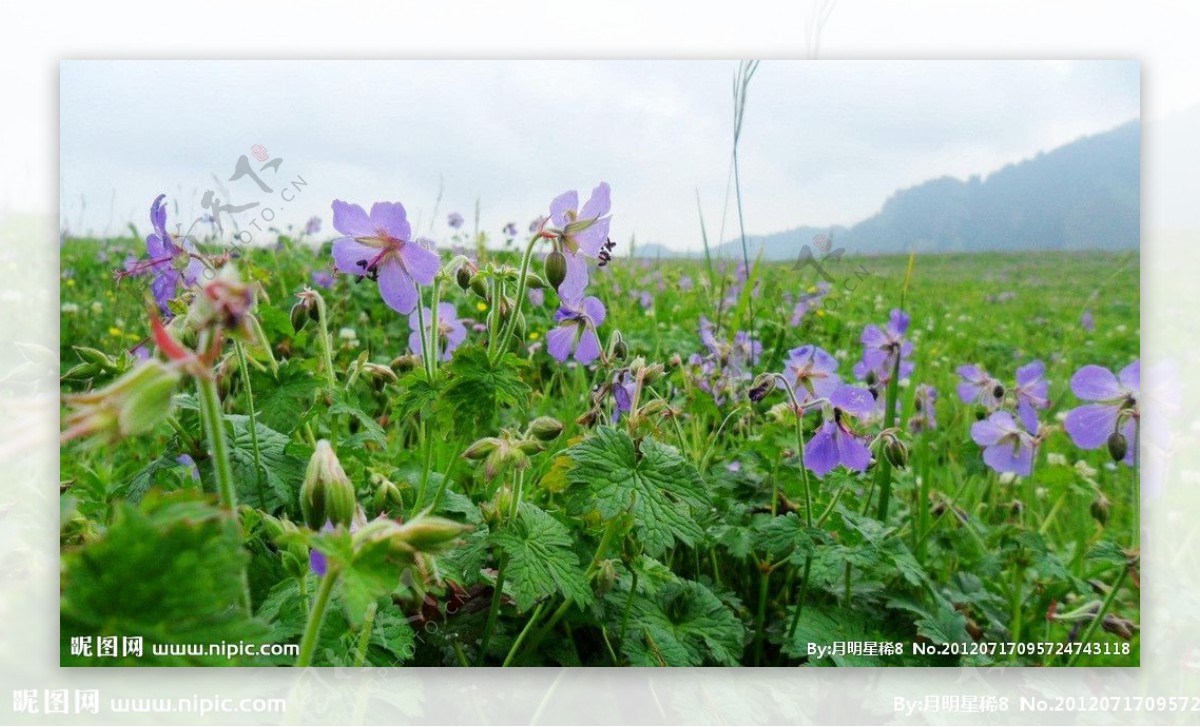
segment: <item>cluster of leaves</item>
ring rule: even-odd
[[[1103,596],[1129,561],[1127,533],[1136,514],[1127,476],[1086,454],[1087,472],[1068,463],[1040,466],[1034,478],[1005,483],[984,468],[967,433],[974,412],[941,404],[938,430],[914,436],[908,468],[894,472],[895,506],[885,523],[870,516],[873,478],[839,471],[812,485],[807,513],[794,418],[765,404],[715,403],[672,366],[643,392],[644,413],[578,421],[630,358],[588,368],[560,365],[538,350],[538,336],[554,325],[550,307],[527,309],[527,344],[494,358],[479,339],[469,340],[431,377],[395,344],[407,339],[406,322],[381,304],[374,290],[340,281],[325,293],[334,340],[335,387],[326,382],[313,325],[296,330],[287,313],[293,295],[325,259],[285,240],[278,250],[246,250],[241,269],[268,292],[257,311],[279,366],[252,354],[246,378],[231,355],[217,367],[240,509],[234,518],[214,506],[211,468],[194,397],[178,393],[173,424],[104,452],[71,444],[63,448],[63,662],[74,664],[289,664],[292,657],[218,657],[184,654],[107,660],[71,655],[71,636],[142,635],[148,644],[297,643],[302,639],[319,580],[308,570],[307,547],[337,555],[343,544],[311,532],[298,542],[278,537],[278,523],[300,522],[299,490],[317,439],[331,439],[367,516],[404,520],[426,510],[471,526],[455,547],[405,570],[381,553],[351,561],[319,634],[314,663],[330,665],[557,664],[667,666],[780,664],[847,665],[1054,664],[1038,655],[914,655],[910,644],[1076,638],[1078,625],[1046,618]],[[999,370],[1031,351],[1060,353],[1055,369],[1069,372],[1076,345],[1117,361],[1136,350],[1136,268],[1123,296],[1095,311],[1110,327],[1086,341],[1073,319],[1091,286],[1111,277],[1116,258],[1063,258],[1077,273],[1075,281],[1031,274],[1055,263],[991,256],[921,260],[928,282],[910,289],[922,379],[951,392],[954,364],[971,359]],[[595,282],[632,355],[667,364],[700,348],[695,324],[702,313],[723,327],[742,316],[765,346],[759,370],[778,370],[788,349],[809,341],[856,355],[858,331],[898,295],[904,260],[871,260],[871,281],[795,327],[784,296],[812,283],[784,264],[757,270],[761,285],[726,303],[720,275],[693,261],[645,267],[632,260],[610,264]],[[96,251],[118,257],[133,241],[68,241],[62,265],[78,283],[64,292],[64,301],[102,304],[98,316],[63,316],[64,363],[80,359],[72,344],[119,353],[137,343],[140,301],[123,289],[114,297]],[[461,455],[476,441],[488,437],[524,442],[528,451],[493,471]],[[830,654],[809,649],[840,641],[903,644],[903,653]],[[533,447],[519,433],[541,415],[567,425],[559,438]],[[67,392],[101,386],[120,370],[79,370],[63,379]],[[1042,299],[992,306],[985,297],[1019,281]],[[1137,617],[1136,579],[1128,579],[1113,603],[1129,620]],[[1080,664],[1134,664],[1137,636],[1130,652],[1085,657]],[[655,290],[653,307],[616,304],[634,289]],[[1088,511],[1099,487],[1114,505],[1103,523]],[[484,320],[481,301],[465,293],[459,314]],[[390,370],[395,376],[352,375],[365,360]],[[1045,452],[1078,454],[1059,436],[1047,440]],[[912,413],[912,388],[901,391],[901,411]],[[800,436],[811,438],[815,421],[805,421]],[[1094,639],[1119,639],[1097,628]]]

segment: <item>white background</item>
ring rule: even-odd
[[[894,723],[1198,723],[1200,713],[1036,713],[1016,711],[1018,697],[1163,696],[1200,694],[1200,592],[1195,555],[1200,471],[1194,449],[1200,407],[1192,374],[1197,326],[1195,169],[1200,168],[1195,125],[1171,122],[1198,102],[1196,75],[1200,6],[1187,3],[1047,2],[842,2],[833,6],[822,28],[810,2],[640,0],[585,4],[561,2],[217,2],[200,3],[133,2],[9,4],[0,13],[0,242],[5,250],[0,289],[0,376],[7,376],[0,430],[0,719],[17,722],[292,723]],[[1144,445],[1146,499],[1143,520],[1143,668],[1118,670],[854,670],[500,671],[408,670],[370,672],[212,671],[133,672],[57,670],[57,362],[57,128],[57,63],[64,58],[318,58],[657,57],[740,58],[1112,58],[1141,60],[1144,108],[1143,297],[1144,391],[1153,389],[1172,424],[1172,435]],[[34,716],[10,713],[9,688],[97,688],[103,696],[159,694],[289,698],[288,715]],[[1011,708],[999,714],[895,713],[894,699],[930,695],[1006,696]]]

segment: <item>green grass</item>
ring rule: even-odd
[[[540,350],[557,301],[527,311],[523,343],[492,365],[482,350],[487,334],[476,332],[431,381],[407,351],[408,320],[385,307],[374,284],[340,279],[326,295],[337,385],[326,385],[316,324],[294,332],[288,315],[311,270],[329,266],[329,258],[285,239],[280,249],[247,251],[238,262],[242,276],[262,284],[256,311],[279,367],[252,344],[244,377],[233,345],[222,348],[217,380],[240,504],[240,549],[226,530],[182,527],[212,517],[216,489],[193,386],[179,386],[173,420],[106,448],[74,440],[63,445],[63,663],[107,663],[69,655],[68,635],[117,634],[188,643],[227,638],[300,643],[318,584],[307,572],[307,545],[332,549],[300,526],[299,489],[316,439],[331,439],[366,515],[405,519],[422,509],[472,527],[453,548],[412,561],[392,556],[347,565],[319,630],[315,664],[496,665],[1067,665],[1069,656],[989,653],[978,645],[1018,641],[1054,647],[1089,633],[1088,603],[1136,624],[1140,620],[1137,570],[1122,575],[1138,544],[1136,471],[1074,447],[1055,416],[1079,404],[1067,384],[1076,369],[1091,362],[1117,370],[1139,356],[1139,272],[1137,254],[948,255],[908,257],[848,257],[827,267],[837,280],[823,308],[793,326],[785,295],[798,296],[817,284],[816,271],[783,264],[756,265],[757,288],[727,302],[735,261],[714,261],[719,279],[709,281],[705,261],[617,259],[592,275],[591,290],[609,309],[600,340],[620,330],[630,355],[593,369],[559,364]],[[876,470],[811,477],[808,512],[794,423],[779,392],[753,405],[744,395],[719,404],[699,387],[687,358],[701,351],[699,316],[718,322],[719,341],[749,329],[764,346],[754,374],[780,370],[789,349],[811,342],[835,354],[848,381],[864,324],[882,324],[901,302],[912,317],[915,374],[897,390],[908,463],[891,473],[891,503],[886,522],[876,520]],[[118,355],[149,336],[144,278],[114,283],[111,272],[139,242],[68,240],[61,249],[63,393],[101,388],[126,364]],[[978,412],[955,397],[956,366],[975,362],[1011,385],[1015,368],[1037,357],[1045,362],[1051,402],[1032,477],[1003,478],[986,467],[969,433]],[[525,428],[538,415],[563,422],[563,435],[499,464],[495,477],[461,453],[484,436],[526,441]],[[613,423],[605,384],[640,357],[639,366],[664,365],[640,393],[641,413]],[[1089,635],[1102,653],[1080,655],[1074,665],[1137,665],[1139,636],[1126,641],[1098,626]],[[153,594],[189,590],[194,602],[95,614],[97,603],[120,602],[122,588]],[[809,644],[829,646],[838,640],[904,644],[903,655],[809,655]],[[916,384],[938,390],[936,431],[908,433]],[[449,279],[441,290],[462,316],[486,325],[489,307]],[[200,550],[222,569],[207,580],[179,580]],[[94,575],[110,567],[123,572],[148,563],[138,582],[119,587]],[[88,367],[73,347],[90,347],[116,357],[113,367]],[[251,610],[229,611],[228,592],[243,581],[250,591]],[[360,358],[392,369],[395,379],[358,371]],[[950,643],[966,644],[968,653],[912,653]],[[183,453],[198,462],[199,483],[174,459]],[[809,412],[799,435],[807,442],[821,418]],[[153,540],[157,531],[167,554],[129,545]],[[1079,325],[1085,309],[1095,317],[1094,333]],[[1084,608],[1075,622],[1047,619]],[[587,417],[595,391],[601,402],[599,416]],[[490,261],[517,265],[511,254]],[[151,535],[131,539],[134,525]]]

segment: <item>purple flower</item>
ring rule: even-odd
[[[681,275],[678,281],[678,287],[681,292],[690,292],[694,286],[692,278],[687,275]]]
[[[438,349],[441,360],[450,360],[453,352],[466,338],[467,332],[463,323],[458,319],[456,308],[452,303],[442,302],[438,306]],[[423,338],[420,334],[420,319],[415,309],[409,316],[410,333],[409,340],[409,348],[418,356],[423,355]],[[424,317],[426,335],[432,324],[432,310],[424,306],[422,313]]]
[[[312,216],[306,223],[304,230],[304,234],[309,236],[314,235],[320,232],[322,225],[321,217],[316,216]]]
[[[914,414],[908,422],[909,431],[913,433],[935,430],[937,426],[935,405],[937,398],[937,391],[933,386],[921,384],[916,387],[914,394]]]
[[[545,294],[543,289],[528,288],[527,297],[531,306],[536,307],[540,307],[544,305],[545,299]]]
[[[654,304],[654,297],[649,291],[642,291],[637,294],[639,306],[646,312],[653,308]]]
[[[324,577],[327,571],[327,558],[325,554],[315,548],[310,550],[309,558],[310,570],[316,575],[320,577]]]
[[[1036,434],[1039,428],[1037,410],[1044,409],[1050,405],[1047,397],[1049,384],[1043,377],[1045,366],[1041,360],[1035,360],[1017,369],[1016,374],[1017,385],[1015,389],[1018,403],[1018,413],[1022,423],[1029,432]]]
[[[912,373],[914,365],[908,358],[914,350],[913,344],[904,337],[910,322],[910,317],[899,309],[892,309],[889,322],[883,330],[873,324],[866,326],[860,340],[864,347],[862,359],[855,365],[853,372],[858,379],[867,380],[873,376],[875,382],[881,384],[890,382],[893,370],[898,363],[899,378],[906,378]]]
[[[463,226],[464,220],[463,216],[457,212],[453,212],[448,215],[447,220],[448,225],[455,230]]]
[[[311,274],[311,279],[313,284],[326,289],[331,288],[335,282],[332,274],[327,270],[314,270]]]
[[[560,297],[569,300],[580,300],[588,283],[587,258],[598,259],[609,249],[607,241],[611,218],[608,214],[611,207],[611,194],[609,185],[602,181],[593,191],[591,196],[580,210],[578,193],[573,190],[558,196],[550,203],[550,216],[547,223],[552,226],[544,231],[553,236],[566,261],[566,276],[558,290]]]
[[[632,409],[632,399],[636,384],[634,378],[628,369],[624,369],[614,377],[612,389],[615,405],[612,416],[612,424],[618,423],[621,413],[630,413]]]
[[[825,351],[812,345],[807,345],[790,351],[782,373],[789,386],[796,395],[797,401],[802,405],[814,399],[827,398],[843,383],[837,372],[838,361]]]
[[[1080,324],[1084,331],[1089,333],[1093,332],[1095,328],[1094,317],[1090,310],[1085,310],[1082,315],[1080,320]]]
[[[600,343],[596,328],[604,322],[606,314],[605,307],[599,299],[593,296],[589,296],[578,302],[564,300],[554,316],[558,326],[546,333],[546,345],[548,353],[560,362],[565,362],[573,350],[575,359],[579,364],[586,365],[600,356]]]
[[[336,200],[332,203],[334,228],[345,236],[333,241],[333,255],[337,268],[344,273],[367,277],[378,282],[381,296],[390,307],[403,315],[412,312],[418,301],[417,285],[430,285],[440,268],[440,259],[436,253],[411,240],[411,229],[403,205],[398,202],[380,202],[373,205],[369,216],[361,206]]]
[[[984,447],[983,458],[985,463],[995,471],[1001,473],[1009,472],[1024,476],[1031,474],[1036,443],[1032,435],[1020,427],[1008,411],[995,411],[987,419],[973,423],[971,430],[972,439],[979,445]]]
[[[1003,400],[1004,388],[1000,381],[992,376],[979,365],[969,364],[958,367],[957,372],[963,380],[957,387],[957,394],[962,401],[969,404],[974,403],[982,405],[991,411],[999,407]]]
[[[1140,389],[1140,360],[1135,360],[1114,376],[1109,369],[1096,365],[1086,365],[1075,373],[1070,382],[1071,389],[1079,399],[1095,403],[1080,406],[1068,412],[1064,422],[1065,429],[1075,444],[1082,449],[1094,449],[1107,445],[1115,433],[1124,438],[1125,452],[1122,461],[1131,466],[1134,462],[1140,414],[1138,404]]]
[[[510,238],[515,238],[518,232],[517,227],[515,222],[508,222],[504,227],[502,231],[505,237]]]
[[[791,326],[799,326],[808,314],[820,307],[821,303],[828,294],[831,288],[830,283],[821,280],[812,292],[805,293],[798,298],[794,306],[791,322]]]
[[[146,238],[148,259],[136,262],[132,266],[126,261],[126,274],[139,275],[150,271],[154,278],[151,287],[153,295],[163,314],[169,314],[168,302],[173,299],[180,284],[187,286],[195,283],[203,271],[203,263],[194,256],[195,249],[191,242],[185,238],[176,239],[166,229],[166,215],[165,194],[161,194],[153,201],[150,213],[153,233]]]
[[[818,477],[822,477],[840,464],[853,471],[865,471],[870,464],[871,454],[864,438],[851,430],[846,420],[848,415],[859,417],[869,416],[873,411],[875,404],[874,398],[868,389],[842,384],[829,395],[829,404],[825,408],[825,421],[806,445],[803,457],[804,465]]]
[[[175,458],[178,464],[188,467],[189,474],[192,480],[198,482],[200,481],[200,473],[193,458],[187,454],[182,454]]]

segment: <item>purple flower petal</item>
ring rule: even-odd
[[[983,456],[984,462],[997,472],[1005,473],[1009,472],[1024,476],[1030,475],[1032,470],[1033,448],[1018,442],[999,442],[987,447],[984,451]]]
[[[1044,371],[1044,363],[1040,360],[1035,360],[1027,364],[1018,368],[1016,372],[1016,381],[1019,386],[1026,386],[1042,378]]]
[[[332,251],[337,269],[346,274],[363,275],[366,271],[364,266],[358,265],[359,261],[371,261],[380,251],[376,248],[360,243],[351,237],[343,237],[334,241]]]
[[[560,297],[566,300],[579,300],[586,289],[588,282],[587,258],[582,254],[563,251],[566,263],[566,275],[558,290]]]
[[[992,445],[1006,436],[1018,431],[1016,424],[1009,413],[1004,411],[993,412],[987,419],[974,423],[971,428],[971,434],[973,441],[982,446]]]
[[[841,385],[833,391],[829,397],[830,403],[836,408],[860,418],[870,416],[875,407],[875,399],[868,389],[847,385]]]
[[[571,235],[579,247],[580,251],[592,258],[598,257],[602,247],[607,240],[610,228],[611,218],[606,217],[599,219],[584,229]]]
[[[390,307],[402,314],[408,314],[414,309],[418,301],[417,289],[412,277],[406,272],[395,257],[389,255],[378,268],[378,280],[380,292],[383,299]]]
[[[1119,406],[1101,404],[1090,404],[1075,408],[1068,413],[1064,421],[1064,426],[1074,443],[1082,449],[1094,449],[1106,445],[1108,437],[1116,430],[1116,422],[1119,411]]]
[[[549,354],[560,362],[565,362],[570,355],[577,330],[575,325],[555,327],[546,333],[546,349]]]
[[[1121,426],[1121,432],[1126,441],[1127,447],[1125,456],[1122,461],[1125,465],[1133,466],[1138,453],[1137,451],[1140,443],[1138,437],[1138,421],[1129,416]]]
[[[608,214],[611,208],[611,189],[607,182],[602,181],[594,189],[590,198],[584,205],[580,213],[580,219],[596,219]]]
[[[372,207],[370,214],[370,221],[376,233],[385,232],[393,239],[404,241],[409,241],[411,237],[411,228],[407,219],[406,210],[400,202],[377,202]]]
[[[1078,398],[1091,401],[1104,401],[1118,398],[1123,395],[1117,379],[1109,369],[1096,365],[1087,365],[1078,370],[1072,377],[1070,384],[1072,390]]]
[[[582,365],[589,364],[600,356],[600,342],[597,334],[594,328],[590,326],[584,326],[581,331],[575,352],[575,358],[578,363]]]
[[[1027,398],[1021,398],[1018,403],[1018,414],[1025,429],[1032,434],[1036,434],[1039,428],[1039,423],[1036,410]]]
[[[364,209],[356,204],[352,204],[339,200],[334,200],[332,204],[333,216],[333,226],[338,232],[351,237],[372,237],[376,235],[376,230],[370,218]]]
[[[310,549],[310,569],[318,576],[323,577],[327,571],[327,558],[325,554],[316,549]]]
[[[434,252],[415,244],[405,244],[400,247],[399,254],[403,261],[404,267],[413,280],[422,285],[431,285],[441,266],[441,258]]]
[[[578,193],[573,189],[560,195],[553,200],[550,205],[550,219],[552,224],[560,229],[565,228],[569,221],[566,213],[576,211],[579,205]]]
[[[1129,392],[1135,393],[1140,391],[1140,359],[1134,361],[1119,372],[1118,377],[1121,386]]]
[[[840,454],[840,462],[849,469],[862,472],[866,470],[871,460],[871,454],[868,448],[861,439],[847,432],[839,427],[835,427],[834,437],[836,445]]]
[[[606,317],[606,309],[602,302],[597,298],[593,296],[587,296],[582,303],[583,312],[590,320],[595,327],[602,325]]]
[[[819,477],[822,477],[839,464],[838,450],[834,432],[838,427],[831,421],[825,421],[805,447],[803,460],[806,467]]]

